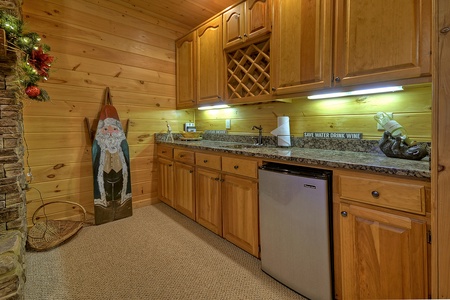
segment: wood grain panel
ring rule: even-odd
[[[45,201],[60,200],[69,200],[81,203],[89,208],[91,217],[93,213],[93,187],[91,150],[92,144],[84,121],[87,117],[92,124],[102,106],[105,87],[110,87],[113,102],[123,123],[128,120],[128,132],[133,198],[134,205],[142,206],[157,201],[157,184],[156,175],[154,133],[167,131],[166,122],[170,123],[175,132],[183,130],[182,124],[194,119],[194,111],[175,111],[175,41],[187,30],[185,25],[151,14],[147,14],[140,8],[131,6],[124,1],[87,0],[73,1],[44,0],[40,1],[26,1],[23,6],[24,17],[28,26],[41,35],[42,41],[50,46],[55,57],[49,80],[40,84],[50,94],[51,102],[43,103],[24,101],[24,126],[26,150],[25,157],[25,167],[33,176],[27,196],[29,217],[41,201],[39,191]],[[50,213],[55,217],[69,218],[76,213],[71,208],[62,208]]]

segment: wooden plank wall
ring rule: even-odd
[[[175,40],[186,32],[187,28],[136,9],[125,1],[115,0],[83,0],[71,1],[49,0],[25,0],[23,4],[23,15],[27,30],[37,32],[51,48],[50,54],[56,57],[51,70],[49,80],[41,85],[50,94],[51,102],[43,103],[24,100],[24,126],[26,147],[25,160],[27,174],[30,166],[32,175],[31,188],[27,193],[27,209],[29,218],[41,203],[41,196],[44,201],[67,200],[82,204],[89,212],[88,218],[92,218],[93,208],[93,184],[90,141],[84,118],[95,119],[102,105],[105,87],[110,87],[113,102],[122,121],[129,120],[128,141],[131,155],[133,206],[142,206],[156,201],[157,193],[154,133],[166,131],[166,120],[170,122],[174,131],[182,131],[182,124],[193,119],[193,111],[175,111]],[[52,218],[70,217],[79,213],[70,207],[57,205],[46,207],[46,214]]]
[[[320,100],[309,100],[305,98],[293,99],[291,103],[276,102],[238,106],[222,110],[196,111],[196,125],[199,130],[225,130],[225,119],[231,119],[230,134],[246,134],[257,135],[257,132],[251,130],[253,125],[262,125],[264,135],[270,135],[271,131],[277,127],[277,120],[276,115],[281,116],[285,115],[290,117],[291,134],[302,137],[304,132],[362,132],[364,139],[380,139],[383,131],[378,131],[373,116],[377,111],[394,112],[394,117],[407,131],[412,138],[418,141],[431,141],[431,106],[432,100],[431,83],[412,86],[405,86],[402,92],[389,93],[359,97],[350,97]]]

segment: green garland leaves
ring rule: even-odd
[[[23,29],[24,25],[23,21],[14,16],[9,14],[4,11],[0,11],[0,28],[5,30],[8,49],[22,53],[22,61],[19,62],[17,70],[19,83],[23,88],[23,92],[31,99],[41,101],[46,101],[50,100],[48,93],[44,90],[38,87],[37,83],[41,80],[47,80],[49,70],[54,58],[46,53],[51,50],[48,45],[40,43],[41,37],[36,32],[23,33]]]

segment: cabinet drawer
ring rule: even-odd
[[[195,155],[196,159],[196,165],[206,167],[217,170],[221,170],[221,157],[217,155],[200,153],[196,153]]]
[[[174,158],[177,162],[178,161],[190,164],[194,164],[195,159],[194,156],[194,152],[180,149],[174,149]]]
[[[163,157],[169,158],[173,158],[173,148],[169,146],[162,145],[158,145],[157,150],[157,155]]]
[[[240,175],[255,178],[257,178],[257,174],[258,168],[257,161],[256,161],[245,159],[226,157],[222,157],[222,170],[226,172]]]
[[[423,184],[406,181],[399,181],[397,182],[373,179],[340,175],[339,188],[341,198],[370,204],[414,213],[425,214],[425,187]]]

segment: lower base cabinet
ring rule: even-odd
[[[430,253],[429,232],[430,183],[426,181],[348,171],[334,171],[334,222],[335,246],[335,287],[337,299],[424,299],[430,297],[429,278],[429,257]]]
[[[222,236],[222,224],[221,179],[221,174],[217,171],[201,168],[197,168],[196,177],[196,221],[200,224],[218,235]]]
[[[251,180],[225,174],[222,186],[223,229],[223,237],[244,250],[259,258],[259,229],[258,206],[258,187],[257,182]]]
[[[175,185],[174,194],[174,208],[188,217],[195,220],[195,179],[195,167],[193,166],[181,163],[175,162],[174,167],[174,181]]]
[[[427,245],[426,238],[427,230],[426,223],[423,221],[349,204],[341,204],[341,239],[342,283],[342,299],[423,299],[428,297],[427,284]]]

